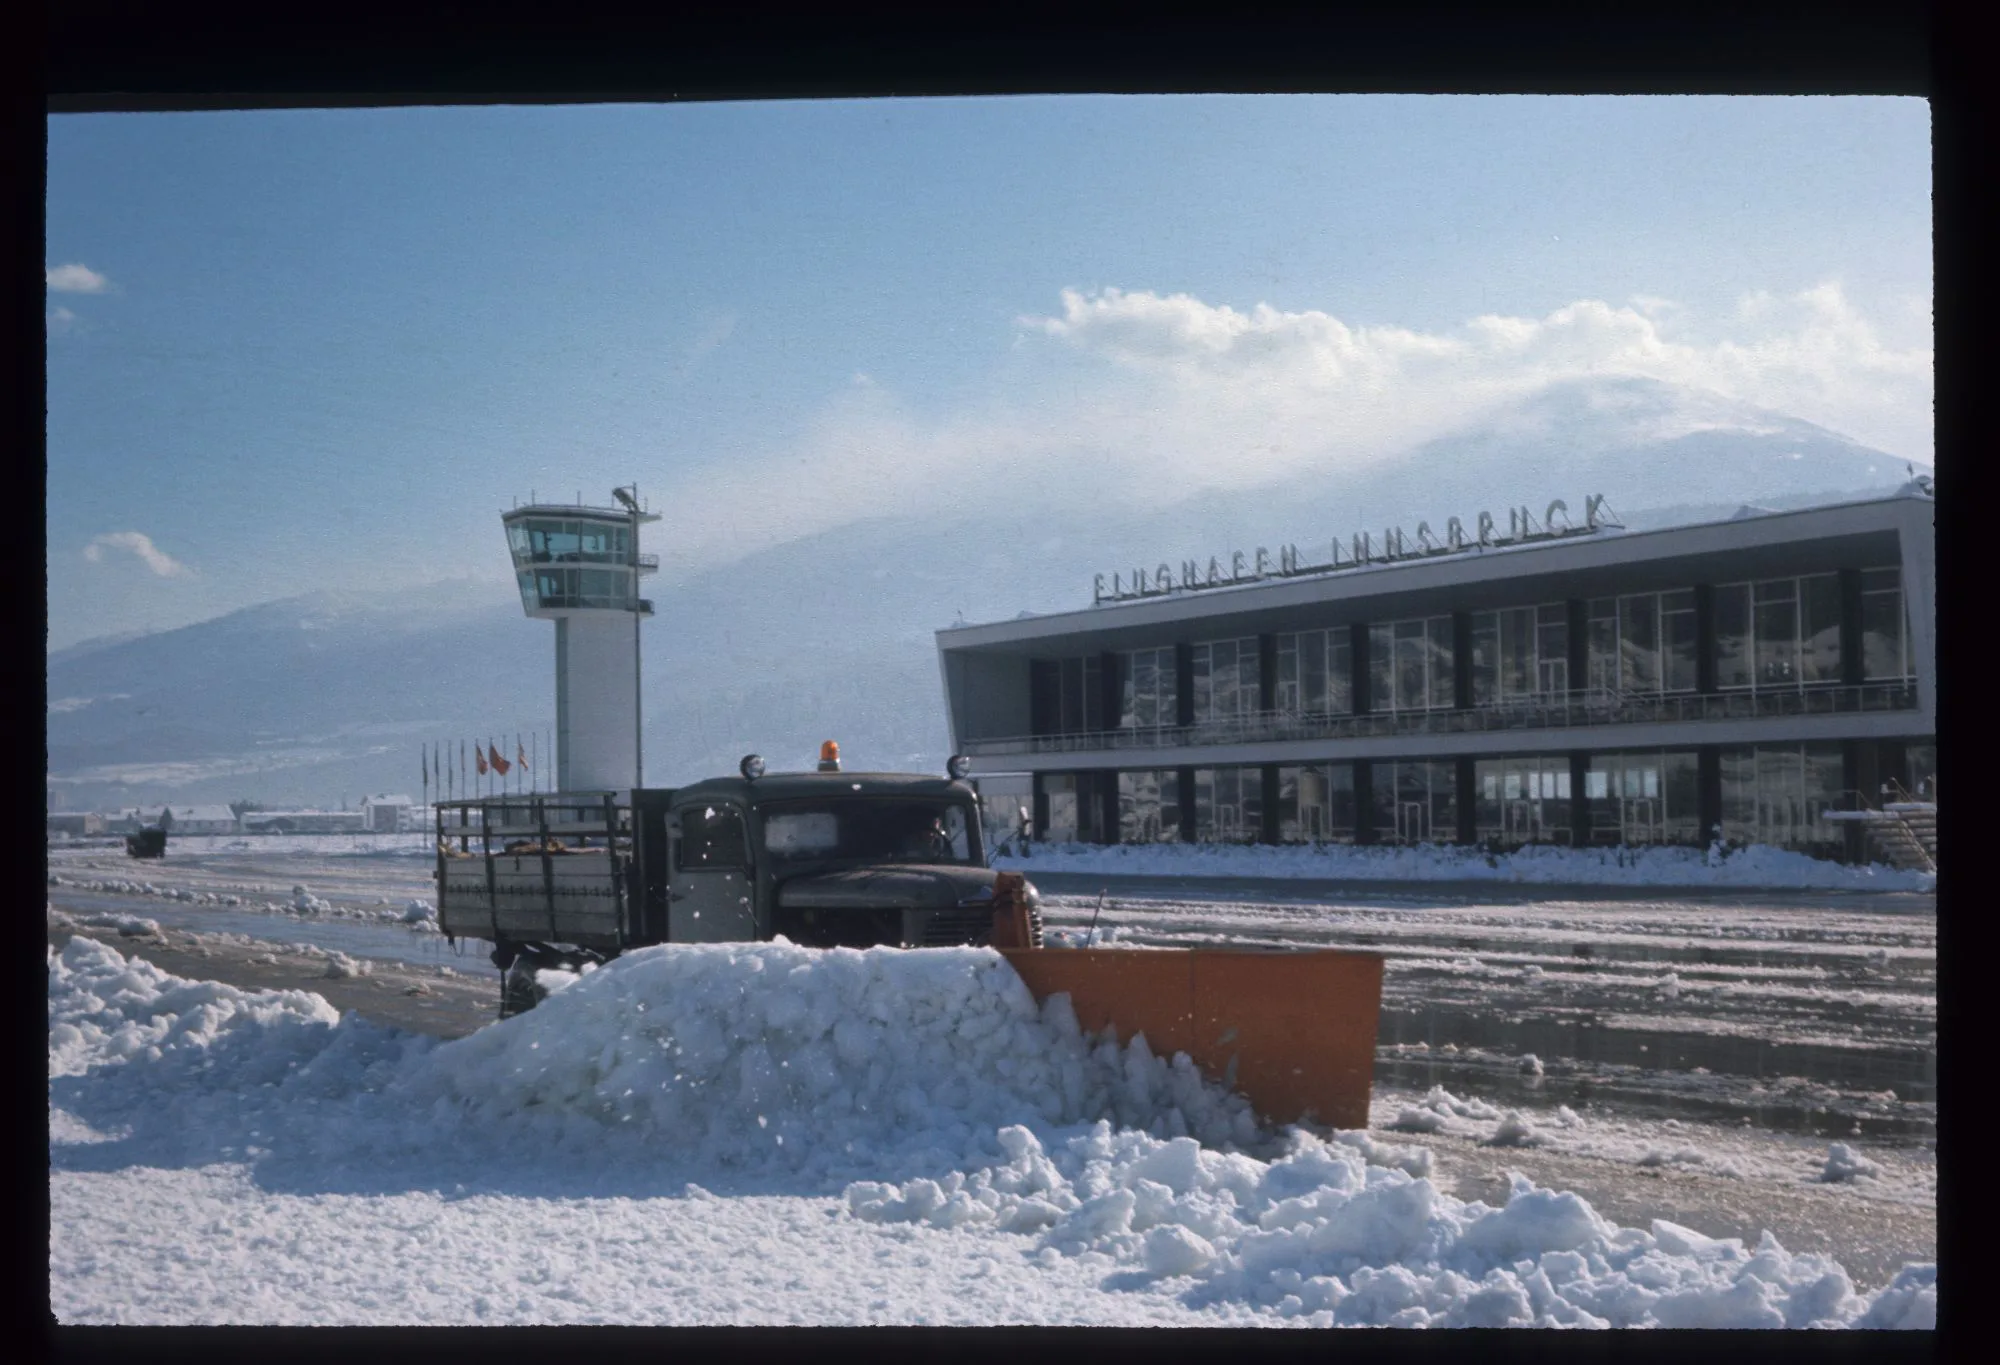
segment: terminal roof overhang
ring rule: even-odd
[[[1901,562],[1900,532],[1918,515],[1927,525],[1933,503],[1922,496],[1900,496],[1635,532],[1611,529],[1563,540],[1502,547],[1161,596],[1009,621],[947,628],[936,632],[941,650],[1032,655],[1059,641],[1065,652],[1092,652],[1157,644],[1163,629],[1212,620],[1241,635],[1298,629],[1353,620],[1359,603],[1373,620],[1532,604],[1580,595],[1578,575],[1600,575],[1604,591],[1629,592],[1686,587],[1695,582],[1733,581]]]

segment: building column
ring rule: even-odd
[[[1099,655],[1100,679],[1100,728],[1108,731],[1120,728],[1123,706],[1123,679],[1121,673],[1123,658],[1118,652],[1106,651]]]
[[[1567,668],[1569,675],[1569,687],[1572,692],[1583,691],[1588,685],[1588,602],[1583,599],[1565,599],[1567,627]]]
[[[1262,792],[1260,841],[1266,844],[1276,844],[1280,842],[1280,791],[1279,768],[1277,764],[1266,764],[1261,767],[1261,784]]]
[[[1936,575],[1935,544],[1933,535],[1910,536],[1899,532],[1901,577],[1910,665],[1916,676],[1918,703],[1928,723],[1934,726],[1937,713],[1937,668],[1935,630],[1935,597]],[[1922,509],[1934,522],[1935,506],[1927,506]]]
[[[1451,615],[1453,658],[1454,707],[1461,710],[1470,708],[1474,705],[1470,612],[1454,611]]]
[[[1695,608],[1697,643],[1697,693],[1712,694],[1717,691],[1717,643],[1715,626],[1714,587],[1710,584],[1697,584],[1692,588]]]
[[[1847,740],[1842,742],[1843,787],[1858,794],[1859,803],[1864,806],[1880,806],[1877,742],[1865,740]],[[1866,841],[1864,828],[1857,822],[1846,822],[1843,827],[1844,859],[1851,864],[1866,861]]]
[[[1587,796],[1587,778],[1589,770],[1589,754],[1584,751],[1571,751],[1568,756],[1569,768],[1569,784],[1571,788],[1571,846],[1577,848],[1589,846],[1591,837],[1591,825],[1589,803]]]
[[[1838,573],[1840,605],[1839,644],[1841,681],[1843,685],[1858,686],[1865,681],[1862,598],[1860,570],[1852,568],[1842,568]]]
[[[1036,736],[1053,735],[1060,730],[1060,665],[1057,661],[1030,659],[1029,664],[1029,734]]]
[[[1355,622],[1350,625],[1351,696],[1353,713],[1357,715],[1367,714],[1373,709],[1370,688],[1372,671],[1369,656],[1369,634],[1366,622]]]
[[[1190,843],[1196,842],[1198,837],[1195,804],[1195,770],[1191,767],[1176,769],[1176,779],[1179,790],[1180,836],[1182,841]]]
[[[1881,791],[1882,785],[1890,781],[1907,786],[1908,780],[1908,769],[1906,745],[1902,740],[1880,741],[1877,746],[1877,775],[1873,789],[1869,794],[1871,800],[1877,805],[1896,798]]]
[[[1100,844],[1116,844],[1118,840],[1117,778],[1115,771],[1100,770],[1080,776],[1079,787],[1089,786],[1095,805],[1097,823],[1096,842]]]
[[[1277,710],[1275,701],[1277,660],[1277,642],[1275,634],[1266,633],[1258,635],[1259,685],[1259,710],[1266,713]]]
[[[1473,844],[1477,839],[1476,801],[1477,796],[1475,760],[1468,755],[1455,759],[1455,783],[1457,820],[1456,841],[1461,844]]]
[[[1031,780],[1033,785],[1032,800],[1033,838],[1035,842],[1044,842],[1047,838],[1047,829],[1049,818],[1049,799],[1041,780],[1044,774],[1038,772],[1034,774]]]
[[[1720,750],[1719,746],[1705,745],[1697,748],[1697,802],[1699,829],[1699,842],[1705,847],[1717,837],[1722,817],[1722,804]]]
[[[1193,674],[1193,648],[1191,643],[1183,641],[1175,644],[1176,694],[1176,724],[1182,727],[1192,726],[1195,722]]]
[[[1356,825],[1354,836],[1355,844],[1372,844],[1376,841],[1373,805],[1373,762],[1369,760],[1356,760],[1353,765],[1355,797],[1355,815]]]

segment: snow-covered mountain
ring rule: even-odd
[[[1905,462],[1803,421],[1654,381],[1619,379],[1554,385],[1389,463],[1317,469],[1262,488],[1204,493],[1158,511],[1073,505],[1047,490],[1026,490],[1014,505],[966,507],[958,518],[894,517],[849,525],[651,587],[658,615],[645,629],[646,779],[667,784],[727,770],[753,749],[779,767],[809,763],[821,738],[838,738],[851,766],[930,769],[941,766],[948,741],[932,631],[954,622],[1087,606],[1093,574],[1294,541],[1304,550],[1356,532],[1493,510],[1602,492],[1628,525],[1657,524],[1665,507],[1679,520],[1726,516],[1744,502],[1783,507],[1896,487],[1906,478]],[[417,791],[420,744],[552,727],[552,630],[522,617],[510,586],[498,576],[492,582],[445,584],[376,599],[320,594],[264,604],[174,631],[84,644],[48,656],[49,776],[65,802],[95,807],[166,799],[331,802],[373,791]]]

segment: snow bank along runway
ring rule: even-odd
[[[998,955],[981,949],[812,951],[776,944],[642,949],[567,983],[538,1010],[451,1042],[379,1027],[305,992],[255,992],[179,978],[80,936],[49,956],[52,1305],[63,1322],[995,1322],[1932,1327],[1937,1310],[1936,1265],[1908,1265],[1866,1293],[1832,1260],[1761,1240],[1714,1240],[1662,1219],[1620,1228],[1579,1196],[1517,1180],[1491,1203],[1454,1197],[1435,1183],[1430,1149],[1355,1133],[1268,1132],[1182,1060],[1083,1036],[1059,997],[1039,1007]],[[1418,1104],[1442,1129],[1478,1119],[1475,1107],[1439,1091]]]
[[[1377,1082],[1423,1089],[1435,1084],[1520,1106],[1591,1105],[1632,1113],[1715,1120],[1818,1134],[1928,1143],[1935,1132],[1936,916],[1934,896],[1728,889],[1617,900],[1535,899],[1529,888],[1443,882],[1335,899],[1284,877],[1255,882],[1251,895],[1212,890],[1195,895],[1098,876],[1080,896],[1078,878],[1039,855],[1025,865],[1046,884],[1045,916],[1060,938],[1078,939],[1095,915],[1099,938],[1130,945],[1361,946],[1388,957]],[[411,904],[431,895],[421,839],[271,840],[190,840],[163,864],[140,865],[107,850],[51,849],[51,904],[83,913],[141,913],[178,928],[252,933],[365,956],[450,964],[473,975],[485,970],[482,944],[450,955],[438,939],[407,932]]]

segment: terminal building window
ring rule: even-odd
[[[1454,689],[1451,617],[1443,616],[1371,624],[1369,630],[1371,709],[1379,711],[1408,711],[1453,707]]]
[[[1037,778],[1038,789],[1046,802],[1046,811],[1039,837],[1048,842],[1071,843],[1079,841],[1079,808],[1076,778],[1071,774],[1040,774]]]
[[[1260,686],[1258,640],[1253,637],[1196,643],[1192,650],[1192,679],[1194,699],[1194,717],[1197,724],[1250,716],[1260,711]]]
[[[1908,792],[1922,800],[1936,801],[1936,745],[1932,743],[1907,745],[1905,759],[1906,774],[1905,787]]]
[[[1198,769],[1194,772],[1196,828],[1196,839],[1202,842],[1255,843],[1262,837],[1262,770],[1253,766]]]
[[[1281,634],[1276,637],[1276,676],[1274,688],[1275,707],[1283,713],[1310,715],[1345,714],[1352,712],[1351,633],[1346,627]]]
[[[1738,844],[1763,844],[1837,857],[1844,844],[1837,825],[1822,818],[1823,812],[1836,806],[1843,790],[1841,748],[1837,742],[1724,749],[1720,756],[1722,837]]]
[[[1699,845],[1702,841],[1698,811],[1698,759],[1693,751],[1674,751],[1592,755],[1586,780],[1590,835],[1593,843],[1626,845],[1675,844]]]
[[[1038,734],[1073,734],[1103,730],[1099,658],[1093,655],[1053,660],[1031,661],[1031,717],[1033,731]]]
[[[1568,629],[1566,608],[1560,603],[1470,614],[1471,671],[1475,706],[1491,706],[1513,700],[1561,694],[1568,691]]]
[[[1530,843],[1569,843],[1573,825],[1569,759],[1563,755],[1483,759],[1475,762],[1475,830],[1478,840],[1510,847]]]
[[[1352,843],[1356,827],[1356,801],[1352,763],[1279,767],[1279,841],[1289,843]]]
[[[1151,728],[1178,724],[1175,650],[1171,647],[1131,651],[1121,655],[1122,673],[1120,726],[1124,728]]]
[[[1717,683],[1722,689],[1779,690],[1840,681],[1840,591],[1836,573],[1717,586],[1715,593]]]
[[[1455,841],[1457,834],[1456,764],[1451,761],[1378,761],[1371,764],[1372,821],[1377,842],[1405,844]]]
[[[1175,841],[1181,839],[1181,816],[1176,769],[1124,771],[1118,773],[1119,843],[1138,844]]]
[[[1867,681],[1896,681],[1914,676],[1907,645],[1907,613],[1902,591],[1900,568],[1889,567],[1865,570],[1860,573],[1862,623],[1863,675]]]
[[[1587,606],[1588,688],[1600,691],[1631,693],[1691,692],[1695,690],[1698,641],[1692,589],[1592,599]]]

